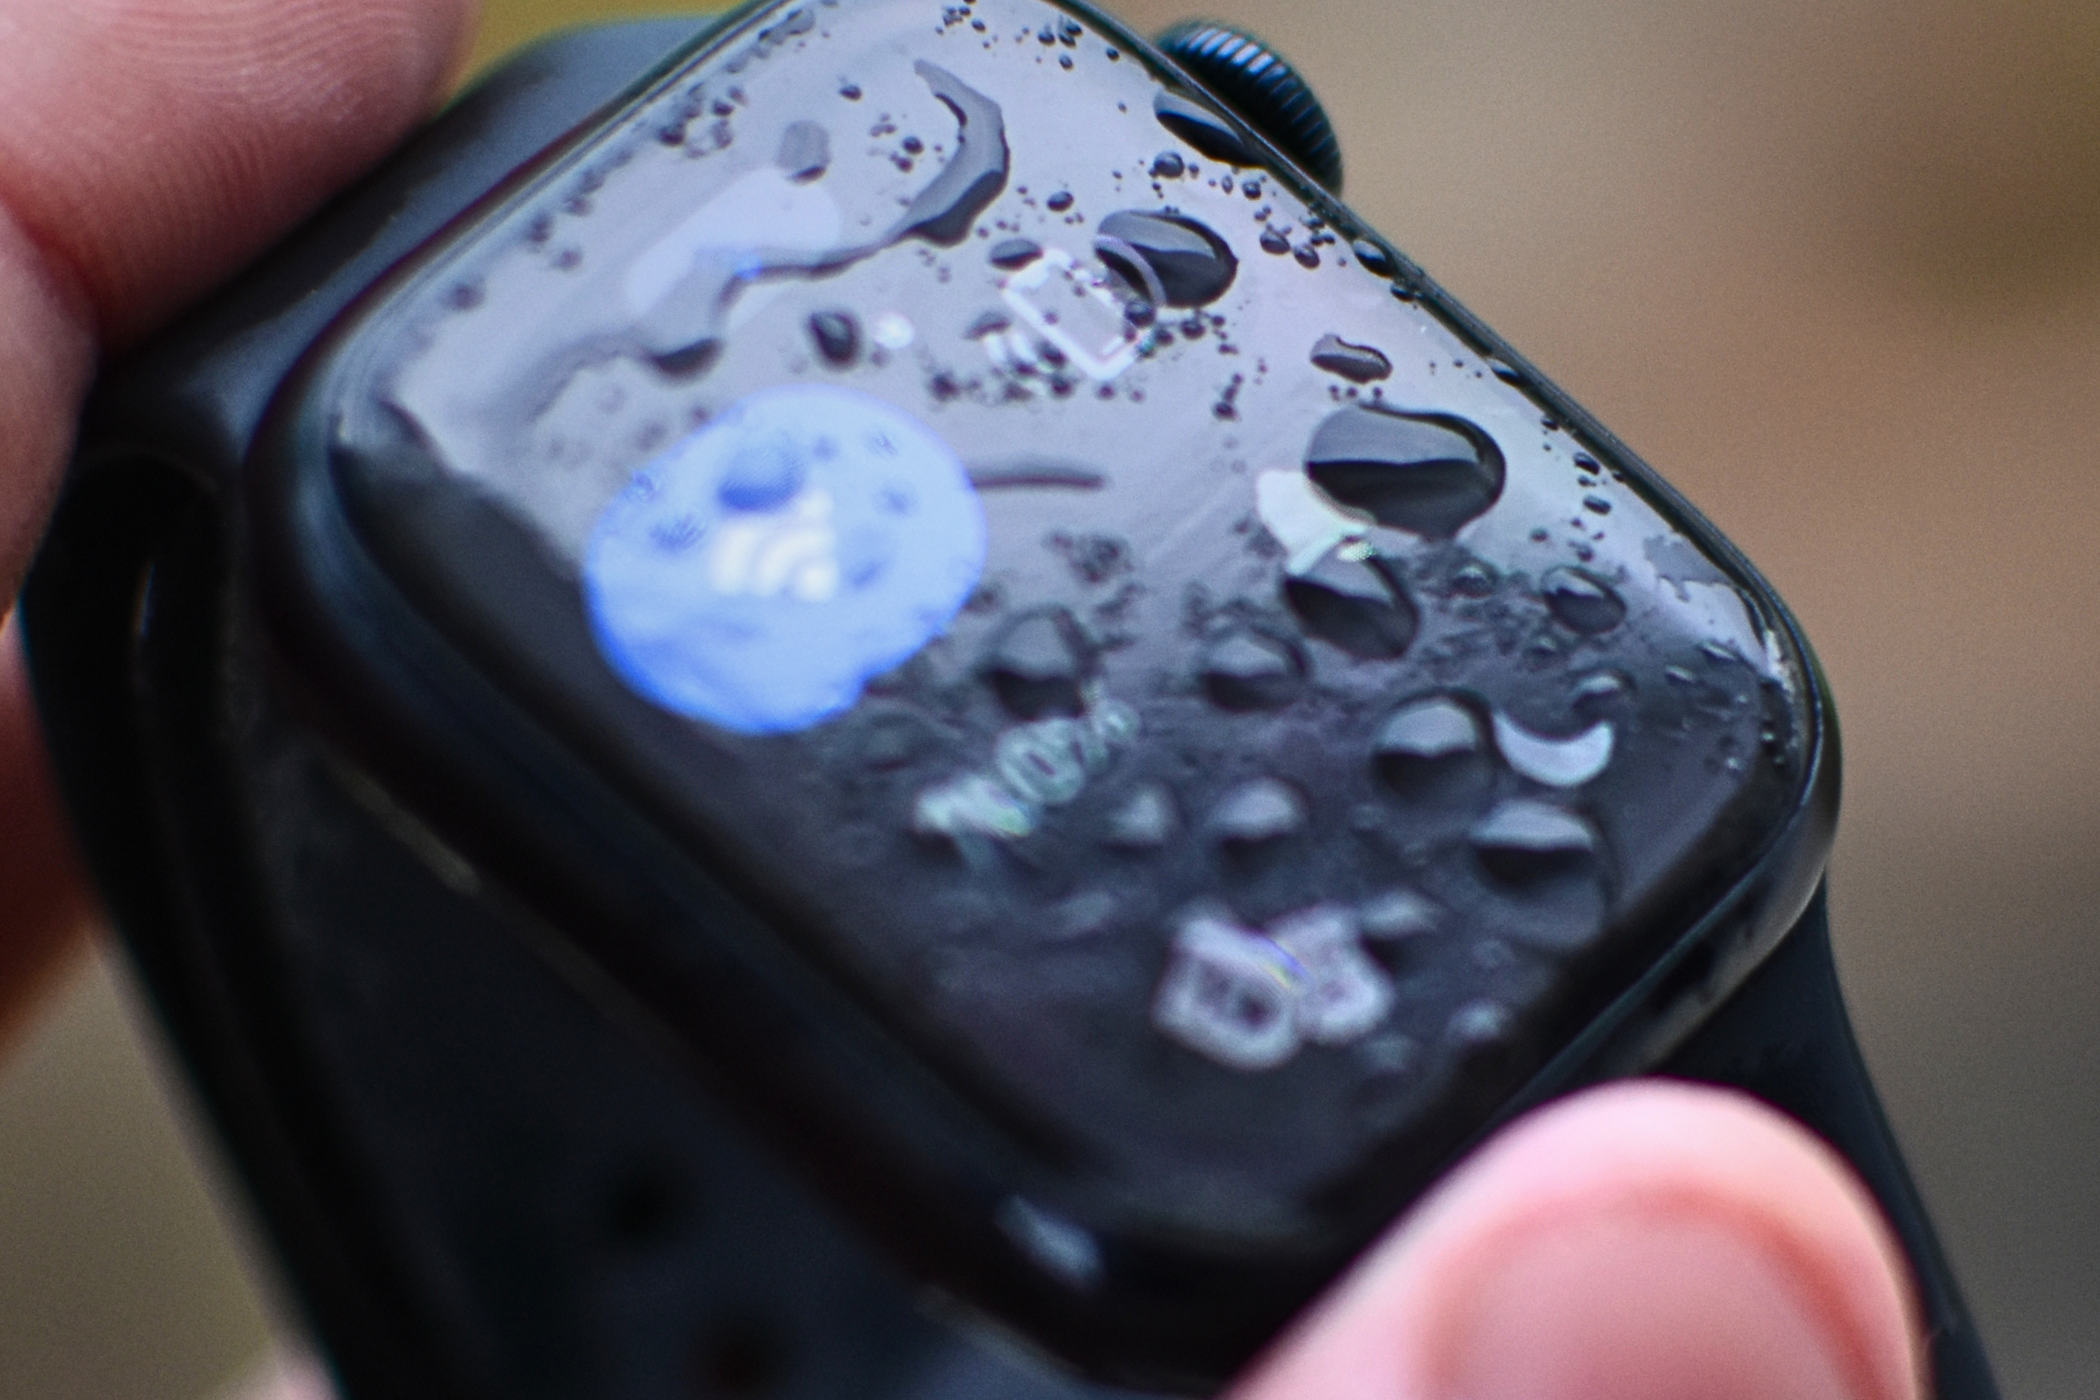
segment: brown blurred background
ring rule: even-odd
[[[1834,885],[1842,966],[1867,1050],[2014,1400],[2080,1400],[2100,1394],[2100,811],[2100,367],[2100,7],[2091,0],[1404,0],[1205,0],[1204,12],[1266,33],[1314,79],[1345,141],[1350,201],[1671,477],[1759,562],[1802,616],[1835,682],[1847,731],[1847,793]],[[108,964],[80,976],[0,1082],[0,1394],[11,1400],[204,1400],[252,1365],[269,1337],[226,1192],[145,1027]],[[482,61],[555,24],[673,5],[491,0]],[[1148,31],[1189,13],[1180,0],[1123,0],[1119,10]]]

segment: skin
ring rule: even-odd
[[[1774,1112],[1737,1095],[1685,1085],[1637,1082],[1595,1091],[1539,1111],[1500,1134],[1420,1205],[1237,1384],[1236,1400],[1912,1400],[1925,1395],[1914,1305],[1899,1254],[1866,1194],[1829,1150]],[[448,90],[474,26],[468,0],[0,0],[0,292],[0,582],[17,587],[43,525],[82,396],[101,358],[130,346],[248,260],[389,147]],[[0,1048],[19,1034],[36,999],[84,949],[94,913],[61,819],[12,631],[0,656]],[[275,1376],[259,1394],[322,1397],[317,1375]]]

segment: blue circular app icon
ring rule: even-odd
[[[671,710],[741,733],[802,730],[852,707],[869,679],[900,664],[945,630],[979,582],[986,557],[986,526],[982,506],[961,462],[942,439],[898,407],[855,391],[801,384],[750,394],[645,467],[603,513],[586,550],[583,584],[601,653],[635,690]]]

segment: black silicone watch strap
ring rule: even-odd
[[[1891,1131],[1854,1038],[1837,979],[1829,935],[1826,896],[1820,892],[1805,916],[1765,964],[1660,1070],[1666,1074],[1739,1087],[1785,1110],[1833,1145],[1854,1166],[1882,1206],[1912,1261],[1929,1338],[1938,1400],[1996,1400],[1998,1393],[1980,1340]]]

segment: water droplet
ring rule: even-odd
[[[1497,880],[1510,885],[1527,885],[1593,871],[1599,851],[1599,837],[1586,821],[1565,809],[1531,799],[1514,799],[1500,804],[1469,831],[1469,838],[1485,869]]]
[[[1002,240],[994,244],[989,253],[989,260],[994,266],[1011,271],[1026,267],[1042,255],[1041,245],[1029,238],[1015,237]]]
[[[790,124],[784,131],[775,164],[795,182],[806,184],[825,175],[831,160],[830,140],[826,129],[813,121],[799,120]]]
[[[1625,618],[1626,606],[1616,592],[1601,579],[1584,569],[1563,565],[1548,570],[1540,580],[1540,592],[1550,612],[1562,625],[1584,635],[1600,635],[1616,628]]]
[[[1488,359],[1487,364],[1496,377],[1505,383],[1522,387],[1527,381],[1527,376],[1519,369],[1499,359]]]
[[[1279,256],[1290,252],[1290,242],[1284,234],[1272,227],[1267,227],[1259,236],[1259,245],[1265,253]]]
[[[1476,600],[1490,597],[1499,585],[1500,577],[1491,565],[1479,560],[1469,560],[1453,571],[1448,583],[1451,592],[1458,596]]]
[[[1025,613],[1006,626],[993,643],[980,668],[1008,711],[1022,720],[1034,720],[1047,714],[1078,715],[1084,710],[1083,685],[1088,667],[1087,650],[1074,618],[1060,608]]]
[[[1615,732],[1611,722],[1599,722],[1571,738],[1555,738],[1531,732],[1498,711],[1493,716],[1494,735],[1503,757],[1516,772],[1532,780],[1549,786],[1572,788],[1593,780],[1607,768],[1614,750]]]
[[[1068,71],[1075,67],[1074,59],[1070,54],[1060,55],[1059,60],[1060,67]]]
[[[1572,691],[1572,703],[1577,713],[1587,717],[1616,709],[1622,701],[1630,699],[1634,691],[1634,682],[1622,672],[1608,668],[1587,674],[1578,680]]]
[[[1347,342],[1333,334],[1326,334],[1317,342],[1311,353],[1311,361],[1316,367],[1359,384],[1365,384],[1390,377],[1392,366],[1388,358],[1376,348]]]
[[[1385,276],[1391,275],[1395,267],[1392,257],[1382,246],[1369,240],[1359,239],[1352,244],[1352,249],[1360,265],[1376,275]]]
[[[840,95],[848,101],[859,101],[863,95],[861,88],[857,85],[849,83],[842,86],[839,90]]]
[[[1228,710],[1241,712],[1282,708],[1296,698],[1303,689],[1307,668],[1303,658],[1287,642],[1261,633],[1241,631],[1230,634],[1209,646],[1201,664],[1202,680],[1213,702]]]
[[[1314,269],[1319,267],[1321,260],[1319,252],[1311,243],[1307,242],[1298,246],[1294,251],[1293,256],[1300,265],[1308,269]]]
[[[1583,497],[1583,505],[1586,510],[1599,515],[1608,515],[1612,509],[1612,503],[1608,498],[1595,494],[1590,494]]]
[[[1151,162],[1150,171],[1151,176],[1160,179],[1179,179],[1185,174],[1186,166],[1182,157],[1176,152],[1168,151],[1160,154]]]
[[[808,323],[811,336],[823,359],[836,367],[850,366],[857,360],[860,350],[860,336],[858,323],[851,313],[839,310],[812,313]]]
[[[1011,318],[1005,313],[990,309],[975,318],[965,332],[966,338],[975,340],[986,336],[1003,332],[1011,327]]]
[[[942,246],[953,246],[967,237],[977,218],[1005,187],[1010,160],[1001,108],[946,70],[920,59],[913,69],[958,121],[957,150],[936,179],[916,196],[896,227],[886,235],[881,247],[913,236]]]
[[[1095,248],[1098,255],[1157,304],[1185,308],[1206,305],[1224,294],[1236,278],[1237,260],[1223,239],[1199,222],[1179,215],[1128,210],[1111,214],[1100,222]],[[1133,254],[1144,266],[1133,265]]]
[[[1113,848],[1129,850],[1149,850],[1166,846],[1180,826],[1173,795],[1162,785],[1150,784],[1139,789],[1109,817],[1103,843]]]
[[[1063,212],[1070,209],[1074,202],[1074,197],[1069,191],[1061,191],[1048,197],[1045,202],[1048,209],[1053,212]]]
[[[1162,90],[1155,97],[1154,107],[1157,120],[1171,132],[1205,155],[1234,166],[1246,166],[1258,163],[1239,135],[1212,109],[1180,94]]]
[[[1358,910],[1359,925],[1366,937],[1383,940],[1399,940],[1417,937],[1435,931],[1442,921],[1443,911],[1429,899],[1413,891],[1396,889],[1383,892],[1366,901]]]
[[[1411,800],[1447,804],[1470,799],[1484,791],[1493,779],[1493,767],[1479,721],[1472,709],[1451,697],[1434,694],[1405,704],[1387,721],[1374,746],[1374,762],[1381,779],[1397,793]]]
[[[807,467],[799,454],[777,443],[757,443],[738,451],[725,470],[717,488],[718,499],[726,509],[742,512],[764,512],[776,510],[800,493],[807,480]]]
[[[1331,414],[1316,432],[1306,454],[1310,477],[1334,499],[1370,512],[1379,522],[1428,537],[1447,537],[1492,506],[1501,494],[1505,476],[1504,459],[1494,440],[1473,424],[1451,415],[1401,413],[1381,406],[1354,405]]]
[[[1382,561],[1354,562],[1332,552],[1309,571],[1284,579],[1284,598],[1308,632],[1362,659],[1398,659],[1411,644],[1419,627],[1419,614],[1400,583],[1383,567]]]
[[[1276,779],[1263,778],[1244,783],[1227,792],[1210,818],[1209,829],[1216,840],[1229,846],[1253,847],[1285,839],[1303,830],[1309,820],[1305,805],[1297,790]]]

